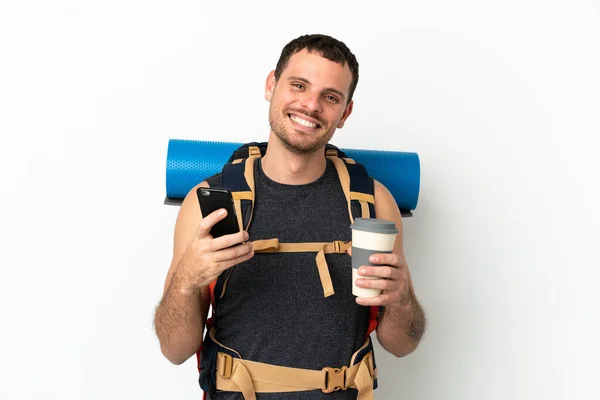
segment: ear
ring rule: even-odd
[[[337,126],[337,128],[341,129],[344,125],[345,124],[345,120],[349,117],[352,111],[353,107],[353,100],[351,100],[346,107],[343,113],[342,117],[339,122]]]
[[[275,77],[275,71],[271,71],[268,76],[266,80],[265,95],[265,99],[270,102],[272,97],[276,82]]]

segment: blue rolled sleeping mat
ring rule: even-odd
[[[207,178],[221,171],[222,167],[243,143],[177,139],[170,139],[168,144],[166,174],[166,198],[163,204],[180,205],[187,194],[193,187]],[[420,162],[417,153],[409,152],[340,148],[348,157],[365,166],[372,177],[387,187],[396,201],[403,216],[409,217],[416,208],[418,200],[420,185]]]

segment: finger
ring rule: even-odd
[[[364,288],[380,289],[386,291],[393,291],[399,287],[398,282],[388,279],[357,279],[355,282],[356,286]]]
[[[379,306],[387,304],[389,304],[391,301],[390,295],[386,293],[383,293],[379,295],[371,298],[361,297],[357,297],[356,299],[356,303],[363,306]]]
[[[251,251],[238,257],[230,260],[231,266],[237,265],[250,259],[254,256],[254,252],[252,249],[252,247],[250,247]]]
[[[350,246],[349,248],[348,246],[347,253],[350,257],[351,255],[352,257],[352,246]]]
[[[215,224],[223,219],[227,215],[227,211],[224,209],[218,209],[209,214],[201,220],[198,226],[197,233],[198,238],[203,238],[209,235],[211,229]]]
[[[216,264],[217,269],[219,274],[231,267],[246,261],[254,256],[254,252],[250,245],[250,251],[245,251],[241,254],[237,256],[234,255],[239,253],[230,253],[230,255],[233,254],[233,258],[226,258]],[[240,248],[244,248],[248,244],[242,244],[244,245],[235,246]],[[226,252],[233,249],[226,249],[228,250],[223,250],[223,252]]]
[[[401,272],[399,268],[395,267],[387,266],[361,266],[358,271],[359,276],[371,277],[375,277],[389,279],[397,279],[400,275]]]
[[[253,251],[252,243],[248,242],[243,244],[235,245],[235,246],[220,250],[214,253],[214,262],[226,262],[246,255]]]
[[[398,255],[393,253],[386,254],[385,252],[381,254],[374,254],[369,257],[369,261],[374,264],[384,265],[388,265],[396,267],[401,267],[404,263],[404,259]]]
[[[239,244],[243,243],[247,241],[249,237],[248,233],[245,231],[241,231],[233,234],[224,235],[220,237],[213,240],[211,244],[211,248],[216,251],[230,247]]]

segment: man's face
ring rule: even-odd
[[[324,58],[316,52],[312,53],[303,50],[291,56],[278,81],[275,83],[274,72],[270,74],[267,80],[265,98],[270,101],[269,118],[272,132],[278,137],[289,150],[299,154],[308,154],[316,151],[329,142],[336,129],[343,126],[352,109],[352,101],[347,106],[347,100],[352,77],[351,72],[347,64],[343,66]]]

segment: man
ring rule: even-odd
[[[271,128],[267,152],[254,166],[256,196],[252,221],[248,230],[214,239],[209,234],[210,228],[226,215],[217,212],[201,217],[195,188],[221,185],[220,174],[209,178],[190,191],[183,202],[176,222],[172,263],[166,278],[163,298],[156,311],[155,326],[163,354],[174,364],[181,364],[197,352],[203,342],[203,333],[210,303],[209,284],[218,278],[227,275],[227,294],[217,301],[215,309],[215,336],[218,342],[238,353],[244,359],[266,364],[310,370],[347,366],[351,357],[364,344],[370,306],[379,306],[381,311],[376,332],[381,347],[400,358],[415,350],[425,329],[425,317],[415,295],[408,267],[403,254],[402,219],[394,198],[386,188],[375,180],[374,192],[376,217],[394,222],[399,230],[393,253],[373,255],[370,261],[385,266],[360,268],[359,275],[373,279],[357,280],[357,286],[382,289],[382,294],[373,298],[354,297],[351,292],[351,268],[349,254],[331,254],[326,257],[336,295],[324,297],[315,265],[315,254],[310,252],[261,254],[253,252],[253,241],[277,237],[283,242],[330,242],[336,240],[351,240],[347,204],[335,169],[323,154],[336,129],[344,126],[353,109],[352,97],[358,81],[358,64],[355,57],[343,43],[326,35],[303,35],[284,47],[276,69],[267,76],[265,96],[270,103],[269,118]],[[357,390],[349,389],[328,393],[318,390],[299,391],[290,393],[258,393],[258,399],[351,399],[357,397]],[[214,399],[243,399],[242,392],[218,391],[212,395]]]

